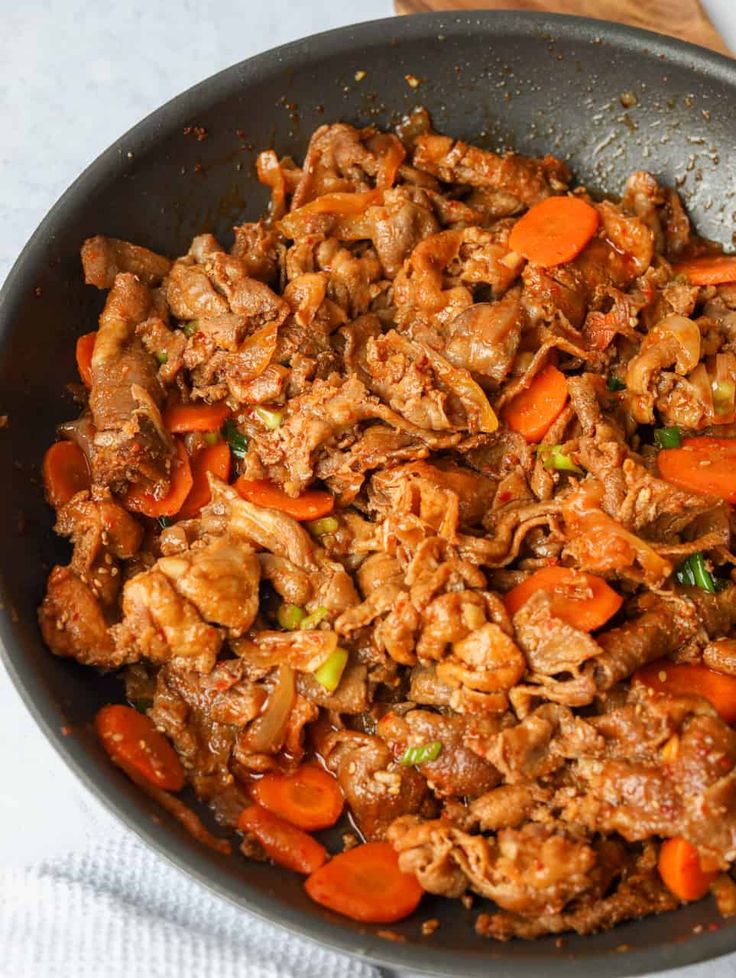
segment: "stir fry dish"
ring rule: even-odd
[[[51,652],[121,677],[120,702],[102,707],[94,726],[112,761],[207,846],[289,868],[316,903],[361,922],[387,924],[416,912],[425,891],[473,905],[477,932],[498,940],[603,929],[713,894],[723,915],[736,912],[736,581],[732,543],[736,497],[736,259],[695,234],[678,195],[645,172],[631,174],[619,201],[593,199],[560,160],[492,152],[434,132],[426,112],[418,109],[392,132],[333,123],[315,130],[302,164],[267,149],[258,158],[258,177],[272,195],[267,218],[235,227],[232,248],[204,232],[175,260],[123,240],[97,236],[83,242],[85,282],[107,292],[98,327],[77,340],[79,418],[62,424],[42,463],[46,494],[72,559],[52,569],[38,618]]]

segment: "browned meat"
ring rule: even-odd
[[[546,157],[542,160],[530,159],[511,154],[501,156],[450,138],[431,134],[417,136],[414,148],[413,163],[418,169],[426,171],[446,182],[460,183],[507,193],[516,198],[520,204],[528,206],[551,194],[565,189],[569,176],[566,166],[552,157]]]
[[[145,711],[182,760],[187,788],[226,828],[235,828],[260,776],[318,763],[333,772],[360,839],[388,839],[427,892],[468,901],[467,890],[496,903],[477,919],[476,931],[497,940],[600,929],[677,905],[656,867],[663,840],[681,837],[719,874],[713,889],[724,915],[736,907],[736,737],[727,707],[704,682],[722,687],[736,674],[736,525],[727,470],[713,464],[713,495],[707,495],[684,463],[667,468],[660,441],[736,438],[736,285],[692,285],[691,259],[721,251],[695,235],[678,194],[642,171],[631,176],[619,201],[593,199],[582,185],[572,191],[579,206],[594,208],[597,227],[574,259],[550,264],[517,237],[521,216],[553,195],[565,206],[572,174],[556,158],[501,154],[434,132],[427,111],[417,108],[391,133],[334,122],[314,131],[303,162],[263,150],[256,169],[272,200],[263,220],[238,225],[230,251],[205,230],[173,261],[132,243],[98,236],[83,243],[86,281],[108,290],[88,375],[72,387],[83,411],[57,431],[68,443],[47,456],[41,469],[57,511],[55,531],[73,545],[68,567],[53,567],[38,618],[51,652],[103,670],[121,669],[128,702]],[[131,767],[131,777],[200,841],[226,853],[184,801],[153,786]],[[551,366],[563,373],[565,389],[544,393],[540,374]],[[266,849],[248,832],[237,852],[265,862]],[[549,591],[555,567],[575,576],[575,587]],[[671,685],[693,669],[692,694]]]
[[[70,567],[55,566],[49,578],[46,595],[39,611],[39,623],[44,640],[53,653],[63,657],[72,657],[84,664],[97,666],[104,669],[116,668],[136,657],[125,650],[115,648],[104,616],[98,600],[93,592]]]
[[[118,239],[97,235],[84,241],[81,251],[81,256],[86,283],[95,286],[99,289],[112,289],[118,273],[129,273],[136,276],[143,283],[150,286],[158,285],[167,274],[171,266],[171,261],[146,248]]]
[[[369,839],[382,839],[393,820],[402,815],[419,811],[424,803],[427,791],[425,780],[414,768],[401,766],[396,763],[388,746],[379,737],[345,732],[338,740],[328,759],[329,766],[335,772],[360,831]]]
[[[145,319],[151,307],[151,292],[130,273],[121,273],[116,278],[101,315],[91,364],[92,386],[89,403],[96,430],[92,463],[94,481],[102,485],[114,485],[124,480],[137,481],[143,479],[158,487],[166,485],[170,441],[164,430],[159,410],[163,392],[156,373],[156,360],[147,352],[135,334],[136,326]]]

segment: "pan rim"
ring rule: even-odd
[[[662,57],[662,65],[675,64],[730,85],[736,95],[736,63],[722,54],[645,30],[591,18],[534,12],[497,10],[460,13],[430,13],[373,20],[326,31],[276,47],[224,69],[194,85],[144,117],[90,163],[49,210],[16,259],[0,291],[0,348],[3,344],[16,299],[27,286],[36,251],[40,253],[48,236],[76,209],[79,196],[94,193],[96,184],[122,171],[128,153],[140,154],[157,142],[158,132],[187,105],[189,114],[231,92],[236,82],[247,87],[249,76],[287,69],[291,63],[301,63],[316,53],[323,57],[339,53],[359,39],[362,44],[385,43],[387,35],[403,40],[420,39],[439,30],[459,36],[483,23],[494,27],[494,33],[528,37],[549,34],[588,43],[598,39],[610,45]],[[498,978],[532,978],[543,965],[546,976],[560,976],[576,966],[565,953],[551,958],[548,952],[512,960],[497,955],[499,945],[489,942],[486,950],[460,960],[455,952],[432,946],[403,945],[310,915],[243,881],[241,898],[225,886],[226,873],[213,873],[213,856],[180,846],[175,835],[165,826],[154,825],[144,808],[130,803],[135,794],[122,776],[104,779],[102,767],[80,742],[71,744],[61,731],[61,708],[31,669],[24,648],[23,630],[34,623],[15,623],[5,611],[0,617],[0,653],[11,680],[37,725],[77,778],[117,818],[174,867],[229,902],[274,925],[333,950],[384,967],[417,970],[432,976],[477,976],[491,972]],[[723,929],[685,942],[630,950],[626,955],[594,951],[577,959],[596,968],[601,977],[646,974],[712,959],[736,949],[736,930]],[[0,592],[5,592],[4,575],[0,572]]]

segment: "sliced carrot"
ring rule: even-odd
[[[178,513],[192,489],[193,479],[188,455],[183,441],[176,439],[176,455],[172,462],[169,491],[162,498],[157,498],[137,483],[130,486],[123,501],[128,509],[152,517],[173,516]]]
[[[306,892],[315,902],[355,920],[372,923],[391,923],[406,917],[415,910],[423,894],[422,888],[413,874],[405,874],[399,869],[398,855],[388,842],[369,842],[340,853],[310,876],[305,884]]]
[[[190,518],[196,516],[204,505],[210,501],[211,494],[208,476],[211,473],[226,483],[229,479],[231,456],[229,445],[225,442],[220,442],[214,445],[204,447],[191,461],[192,487],[179,512],[180,518]]]
[[[702,286],[736,282],[736,255],[713,255],[696,258],[674,265],[672,270],[677,274],[684,274],[692,285]]]
[[[632,684],[643,684],[658,692],[687,696],[697,695],[709,701],[725,722],[730,724],[736,721],[736,677],[717,672],[701,664],[675,663],[665,659],[660,659],[642,667],[633,674]]]
[[[91,363],[97,336],[97,331],[82,335],[78,338],[76,344],[76,359],[79,376],[87,388],[91,388],[92,384]]]
[[[580,253],[596,232],[599,222],[598,211],[579,197],[567,196],[551,196],[534,205],[514,224],[508,239],[509,248],[535,263],[547,267],[571,261]]]
[[[532,381],[529,387],[518,394],[507,404],[502,413],[503,418],[510,429],[522,435],[527,442],[534,443],[541,439],[563,410],[568,399],[568,393],[565,375],[553,365],[547,365]]]
[[[337,780],[328,772],[313,764],[304,764],[292,772],[284,774],[269,772],[252,786],[251,794],[255,801],[273,813],[304,830],[313,831],[330,827],[338,820],[344,805],[344,799]]]
[[[59,441],[50,446],[45,454],[42,467],[43,478],[49,504],[57,509],[66,503],[78,492],[90,488],[91,481],[88,463],[85,455],[76,443],[68,441]]]
[[[103,706],[98,712],[94,722],[96,731],[105,749],[113,761],[127,773],[141,776],[156,787],[171,791],[180,791],[185,782],[184,771],[178,756],[169,742],[156,728],[149,718],[132,707],[120,704]]]
[[[231,412],[225,403],[216,404],[180,404],[169,407],[163,413],[164,426],[170,433],[203,432],[216,431],[220,428]]]
[[[326,849],[316,840],[299,828],[280,818],[260,805],[254,804],[243,811],[238,820],[237,827],[241,831],[250,833],[256,837],[268,855],[274,862],[287,868],[306,875],[312,873],[324,864],[328,857]]]
[[[657,463],[661,477],[668,482],[696,493],[716,496],[730,503],[736,503],[736,439],[704,436],[685,439],[680,448],[664,449],[657,454]]]
[[[618,611],[624,599],[600,577],[559,566],[550,566],[538,570],[521,582],[505,595],[504,600],[508,613],[513,616],[535,591],[542,590],[550,593],[551,609],[554,615],[576,628],[586,631],[597,630]]]
[[[667,839],[661,846],[658,861],[658,870],[663,881],[667,887],[675,896],[684,901],[700,900],[708,891],[712,883],[718,877],[718,871],[705,871],[701,866],[698,851],[692,844],[682,837]]]
[[[334,508],[334,497],[328,492],[315,490],[309,491],[296,498],[287,495],[284,490],[266,480],[249,480],[241,477],[233,484],[236,491],[245,499],[260,506],[279,510],[300,521],[312,520],[328,515]]]

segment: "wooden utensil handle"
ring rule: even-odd
[[[446,11],[480,9],[513,9],[572,14],[617,22],[655,31],[708,48],[727,55],[733,54],[713,25],[698,0],[395,0],[396,13],[405,14],[430,11]]]

